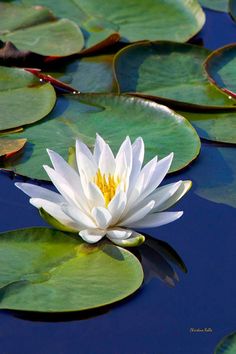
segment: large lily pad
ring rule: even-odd
[[[136,257],[128,251],[111,244],[103,243],[93,246],[83,243],[79,237],[73,238],[67,234],[56,230],[44,228],[32,228],[8,232],[0,235],[0,308],[7,309],[46,312],[56,312],[77,311],[94,308],[113,303],[126,297],[133,293],[141,286],[143,279],[142,267]]]
[[[215,350],[214,354],[235,354],[236,352],[236,332],[235,332],[223,338],[217,346]]]
[[[64,63],[64,64],[60,62],[56,63],[56,61],[53,66],[53,71],[47,72],[54,77],[71,86],[76,90],[83,92],[101,92],[105,93],[112,92],[116,92],[116,83],[114,77],[112,68],[113,60],[114,55],[101,55],[97,56],[84,57],[79,59],[73,59]]]
[[[229,0],[199,0],[200,4],[205,7],[216,11],[227,12],[228,10],[228,4]]]
[[[120,92],[125,93],[132,93],[164,102],[181,106],[192,105],[208,108],[225,108],[236,106],[236,101],[231,99],[211,84],[208,80],[207,75],[203,69],[202,64],[209,54],[207,49],[192,45],[168,42],[145,42],[137,44],[131,45],[119,51],[115,58],[114,67]]]
[[[220,88],[224,90],[232,91],[232,93],[236,95],[236,44],[231,44],[216,50],[210,54],[205,63],[205,68],[208,74],[211,81]]]
[[[10,129],[35,122],[43,118],[53,109],[56,99],[54,88],[49,84],[44,84],[42,85],[36,77],[30,73],[22,69],[2,67],[0,67],[0,108],[1,106],[0,115],[0,130]]]
[[[4,42],[11,41],[20,51],[30,51],[42,55],[61,56],[65,56],[77,53],[84,47],[84,39],[80,29],[75,23],[67,19],[63,19],[56,21],[53,17],[52,13],[48,10],[39,6],[30,8],[24,5],[18,4],[0,3],[0,39]]]
[[[198,155],[200,147],[200,140],[195,130],[187,120],[166,107],[150,101],[126,96],[95,94],[83,94],[79,95],[69,95],[59,98],[55,108],[48,118],[39,124],[26,128],[23,133],[14,134],[14,137],[28,139],[24,154],[18,158],[1,165],[1,167],[12,169],[17,173],[39,179],[47,179],[47,174],[42,170],[42,165],[50,162],[46,153],[46,147],[56,151],[67,159],[68,153],[68,148],[75,145],[75,138],[80,138],[92,148],[94,144],[96,131],[103,136],[115,152],[128,134],[133,140],[139,136],[143,137],[146,147],[146,161],[157,155],[161,158],[173,151],[175,155],[171,171],[176,171],[186,166]]]
[[[209,140],[219,142],[228,143],[232,143],[236,144],[236,112],[192,112],[186,112],[179,111],[178,113],[188,119],[197,131],[200,137]]]
[[[128,0],[124,1],[120,0],[107,1],[101,0],[78,0],[74,1],[52,0],[23,0],[24,3],[31,4],[40,4],[45,5],[52,9],[57,16],[62,17],[66,17],[78,23],[82,28],[86,37],[87,42],[86,47],[93,45],[109,34],[111,31],[115,32],[119,32],[123,40],[132,42],[145,39],[152,40],[160,39],[171,40],[175,40],[181,42],[185,42],[197,33],[202,27],[205,20],[205,16],[197,0],[191,0],[191,2],[187,0]]]

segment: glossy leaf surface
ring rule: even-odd
[[[45,228],[28,228],[0,234],[0,293],[1,297],[0,308],[44,312],[57,312],[78,311],[103,306],[121,300],[134,292],[141,286],[143,279],[142,267],[136,257],[128,251],[112,244],[102,243],[92,246],[85,243],[78,237],[73,238],[63,232]]]
[[[205,20],[205,16],[197,0],[190,1],[186,0],[126,0],[125,4],[122,0],[107,1],[99,0],[78,0],[74,1],[52,0],[23,0],[25,4],[45,5],[53,10],[56,15],[60,17],[66,17],[76,22],[83,29],[86,40],[86,47],[93,45],[105,38],[112,33],[118,32],[124,41],[153,40],[159,39],[174,40],[184,42],[196,34],[202,27]]]
[[[113,59],[113,55],[99,55],[95,56],[85,57],[79,59],[75,59],[68,61],[64,64],[60,62],[53,64],[53,70],[47,72],[52,76],[71,86],[75,89],[82,92],[116,92],[116,85],[113,73],[112,67]]]
[[[236,96],[236,45],[232,44],[221,48],[211,53],[211,54],[207,59],[205,63],[205,67],[210,79],[220,88],[224,90],[225,89],[232,91]]]
[[[236,350],[236,334],[235,332],[223,338],[221,342],[218,344],[216,349],[214,353],[215,354],[235,354]]]
[[[54,88],[49,84],[44,84],[42,85],[36,77],[22,69],[14,68],[0,67],[0,108],[1,106],[0,115],[0,130],[10,129],[35,122],[43,118],[53,109],[56,99]]]
[[[164,101],[168,104],[177,104],[180,106],[203,106],[207,108],[226,108],[234,106],[236,101],[230,99],[209,82],[206,74],[202,66],[204,61],[209,54],[207,49],[187,44],[183,44],[168,42],[157,42],[147,43],[143,43],[131,45],[123,49],[116,55],[114,65],[115,72],[120,90],[123,94],[125,92],[138,94],[142,96]]]
[[[227,12],[228,10],[228,4],[229,0],[199,0],[200,4],[205,7],[210,9],[218,11]]]
[[[84,39],[80,29],[75,23],[67,19],[55,20],[49,10],[39,6],[35,7],[29,7],[19,4],[0,3],[0,39],[4,42],[11,41],[20,51],[28,51],[47,56],[65,56],[77,53],[84,47]]]
[[[200,141],[196,132],[187,120],[166,107],[146,100],[125,96],[94,94],[83,94],[78,96],[74,95],[66,95],[58,100],[57,105],[49,117],[40,124],[29,127],[22,133],[13,135],[16,137],[24,137],[28,139],[27,149],[24,154],[20,159],[12,161],[8,160],[7,165],[0,166],[9,169],[14,169],[17,173],[31,177],[41,179],[47,179],[46,173],[42,170],[42,165],[49,163],[48,157],[46,153],[46,147],[58,152],[67,160],[69,146],[74,146],[76,137],[83,141],[91,148],[93,148],[96,132],[104,137],[112,148],[115,153],[121,143],[128,134],[133,140],[140,136],[144,139],[146,150],[145,160],[148,161],[156,155],[160,158],[165,156],[173,151],[175,155],[171,170],[174,171],[178,170],[189,164],[198,155],[200,147]]]
[[[179,113],[189,120],[196,129],[200,137],[209,140],[226,143],[231,143],[236,144],[236,112],[232,111],[233,112],[216,112],[218,113],[212,112],[180,112]]]

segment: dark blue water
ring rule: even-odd
[[[153,267],[149,264],[145,270],[147,277],[145,283],[138,293],[126,300],[113,306],[84,314],[60,315],[54,317],[4,311],[0,311],[0,354],[209,354],[213,353],[216,344],[223,336],[236,329],[236,315],[235,300],[236,296],[235,277],[236,255],[235,209],[236,203],[236,170],[236,154],[231,146],[219,149],[213,144],[203,144],[202,152],[198,160],[182,172],[167,178],[168,183],[182,179],[193,179],[193,188],[179,204],[177,210],[184,210],[184,215],[180,220],[152,231],[152,235],[167,242],[175,249],[187,265],[189,273],[185,274],[173,266],[180,278],[175,287],[168,286],[163,279],[172,268],[170,261],[157,254],[158,267]],[[14,187],[13,180],[5,173],[0,173],[1,192],[0,197],[1,212],[0,217],[1,231],[36,225],[44,225],[37,212],[28,202],[28,197]],[[226,15],[208,11],[208,23],[198,37],[203,37],[206,47],[214,48],[233,41],[236,36],[236,27]],[[192,332],[191,329],[208,329],[205,333]]]

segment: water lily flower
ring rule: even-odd
[[[75,169],[63,159],[60,155],[53,151],[47,149],[53,168],[44,165],[45,170],[59,193],[28,183],[16,183],[17,187],[31,197],[30,203],[40,210],[42,216],[51,224],[57,228],[66,231],[79,233],[82,239],[89,243],[96,243],[106,236],[114,243],[123,246],[135,246],[140,244],[144,241],[144,237],[136,232],[133,228],[154,228],[171,222],[181,217],[183,213],[182,211],[164,211],[177,202],[188,190],[191,186],[191,181],[180,181],[157,188],[167,173],[172,163],[173,153],[159,160],[155,157],[142,167],[144,156],[144,143],[141,137],[137,138],[132,145],[129,136],[122,143],[115,157],[108,144],[97,134],[93,153],[81,140],[76,140],[76,163]]]

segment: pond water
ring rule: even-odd
[[[194,182],[192,189],[178,205],[178,210],[184,210],[184,217],[172,224],[151,230],[150,234],[172,246],[184,261],[188,269],[188,273],[184,274],[159,254],[156,255],[158,266],[148,261],[148,250],[138,255],[144,259],[146,279],[142,288],[133,296],[113,306],[82,314],[48,316],[19,312],[1,311],[0,322],[0,354],[9,354],[132,354],[211,354],[221,338],[235,330],[236,310],[235,306],[236,290],[234,279],[236,252],[235,212],[236,202],[236,155],[232,146],[223,146],[203,141],[200,157],[187,169],[166,179],[167,183],[183,179],[190,179]],[[28,198],[20,191],[16,189],[10,175],[1,172],[0,176],[1,192],[0,200],[1,206],[0,221],[1,231],[36,225],[44,225],[37,212],[28,202]],[[236,37],[236,26],[227,15],[207,10],[207,23],[197,38],[202,38],[206,47],[212,49],[234,41]],[[176,282],[176,286],[169,286],[167,282]],[[180,281],[176,281],[175,268]]]

